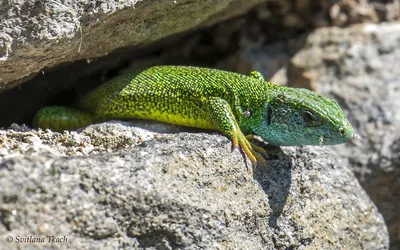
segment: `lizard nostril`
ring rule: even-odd
[[[345,133],[346,132],[342,129],[339,131],[341,135],[344,135]]]

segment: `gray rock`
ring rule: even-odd
[[[398,211],[400,204],[400,134],[400,23],[395,23],[358,25],[345,29],[333,28],[324,28],[316,30],[305,39],[300,37],[299,41],[304,41],[302,48],[287,62],[286,67],[277,72],[286,72],[285,77],[278,78],[283,82],[293,86],[309,81],[318,92],[335,98],[346,112],[357,133],[358,137],[345,144],[332,147],[345,161],[346,165],[350,166],[364,188],[383,214],[389,229],[392,249],[400,249],[400,215]],[[267,47],[244,52],[243,56],[248,60],[252,60],[252,55],[271,49]],[[263,64],[256,59],[254,66]]]
[[[236,150],[230,154],[230,140],[217,133],[209,134],[197,131],[173,133],[153,132],[177,127],[135,121],[135,128],[126,123],[112,122],[97,125],[92,125],[80,132],[54,133],[50,131],[37,131],[14,125],[10,130],[0,130],[0,183],[0,249],[30,248],[79,249],[118,248],[161,249],[326,249],[388,249],[388,235],[383,219],[350,170],[329,147],[287,147],[282,150],[269,149],[268,166],[260,166],[253,171],[249,161]],[[43,237],[47,235],[68,239],[63,243],[49,243],[46,238],[44,243],[29,243],[32,239],[25,239],[20,237]],[[5,243],[6,236],[12,236],[14,240],[24,240],[28,243]]]
[[[152,1],[146,0],[114,1],[95,1],[81,0],[64,2],[56,0],[43,1],[18,0],[20,1],[2,1],[0,11],[0,91],[13,87],[38,73],[43,69],[63,63],[77,60],[97,57],[105,55],[118,48],[134,45],[145,44],[167,36],[195,28],[203,27],[245,12],[263,0],[224,0],[220,1],[214,0],[201,1],[179,0]]]

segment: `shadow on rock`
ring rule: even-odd
[[[277,221],[281,214],[286,203],[286,201],[290,191],[292,175],[291,173],[292,167],[292,163],[291,159],[288,155],[284,153],[280,147],[272,146],[267,146],[268,157],[266,157],[267,163],[267,167],[260,167],[256,169],[253,175],[254,179],[258,181],[264,191],[268,196],[269,204],[272,211],[269,221],[269,226],[273,228],[277,227]]]

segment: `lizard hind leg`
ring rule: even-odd
[[[60,106],[48,106],[50,107],[45,107],[39,110],[36,114],[33,121],[33,125],[35,128],[50,129],[57,132],[61,132],[65,130],[75,130],[89,125],[93,123],[93,118],[91,114],[86,112],[66,107]]]

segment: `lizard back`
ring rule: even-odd
[[[145,70],[126,74],[113,79],[100,86],[81,99],[80,107],[94,114],[96,120],[123,119],[136,118],[156,120],[169,123],[209,129],[218,129],[210,118],[205,104],[210,97],[219,97],[229,102],[233,112],[240,112],[237,107],[253,106],[262,92],[268,83],[245,75],[213,69],[184,66],[156,66]]]

